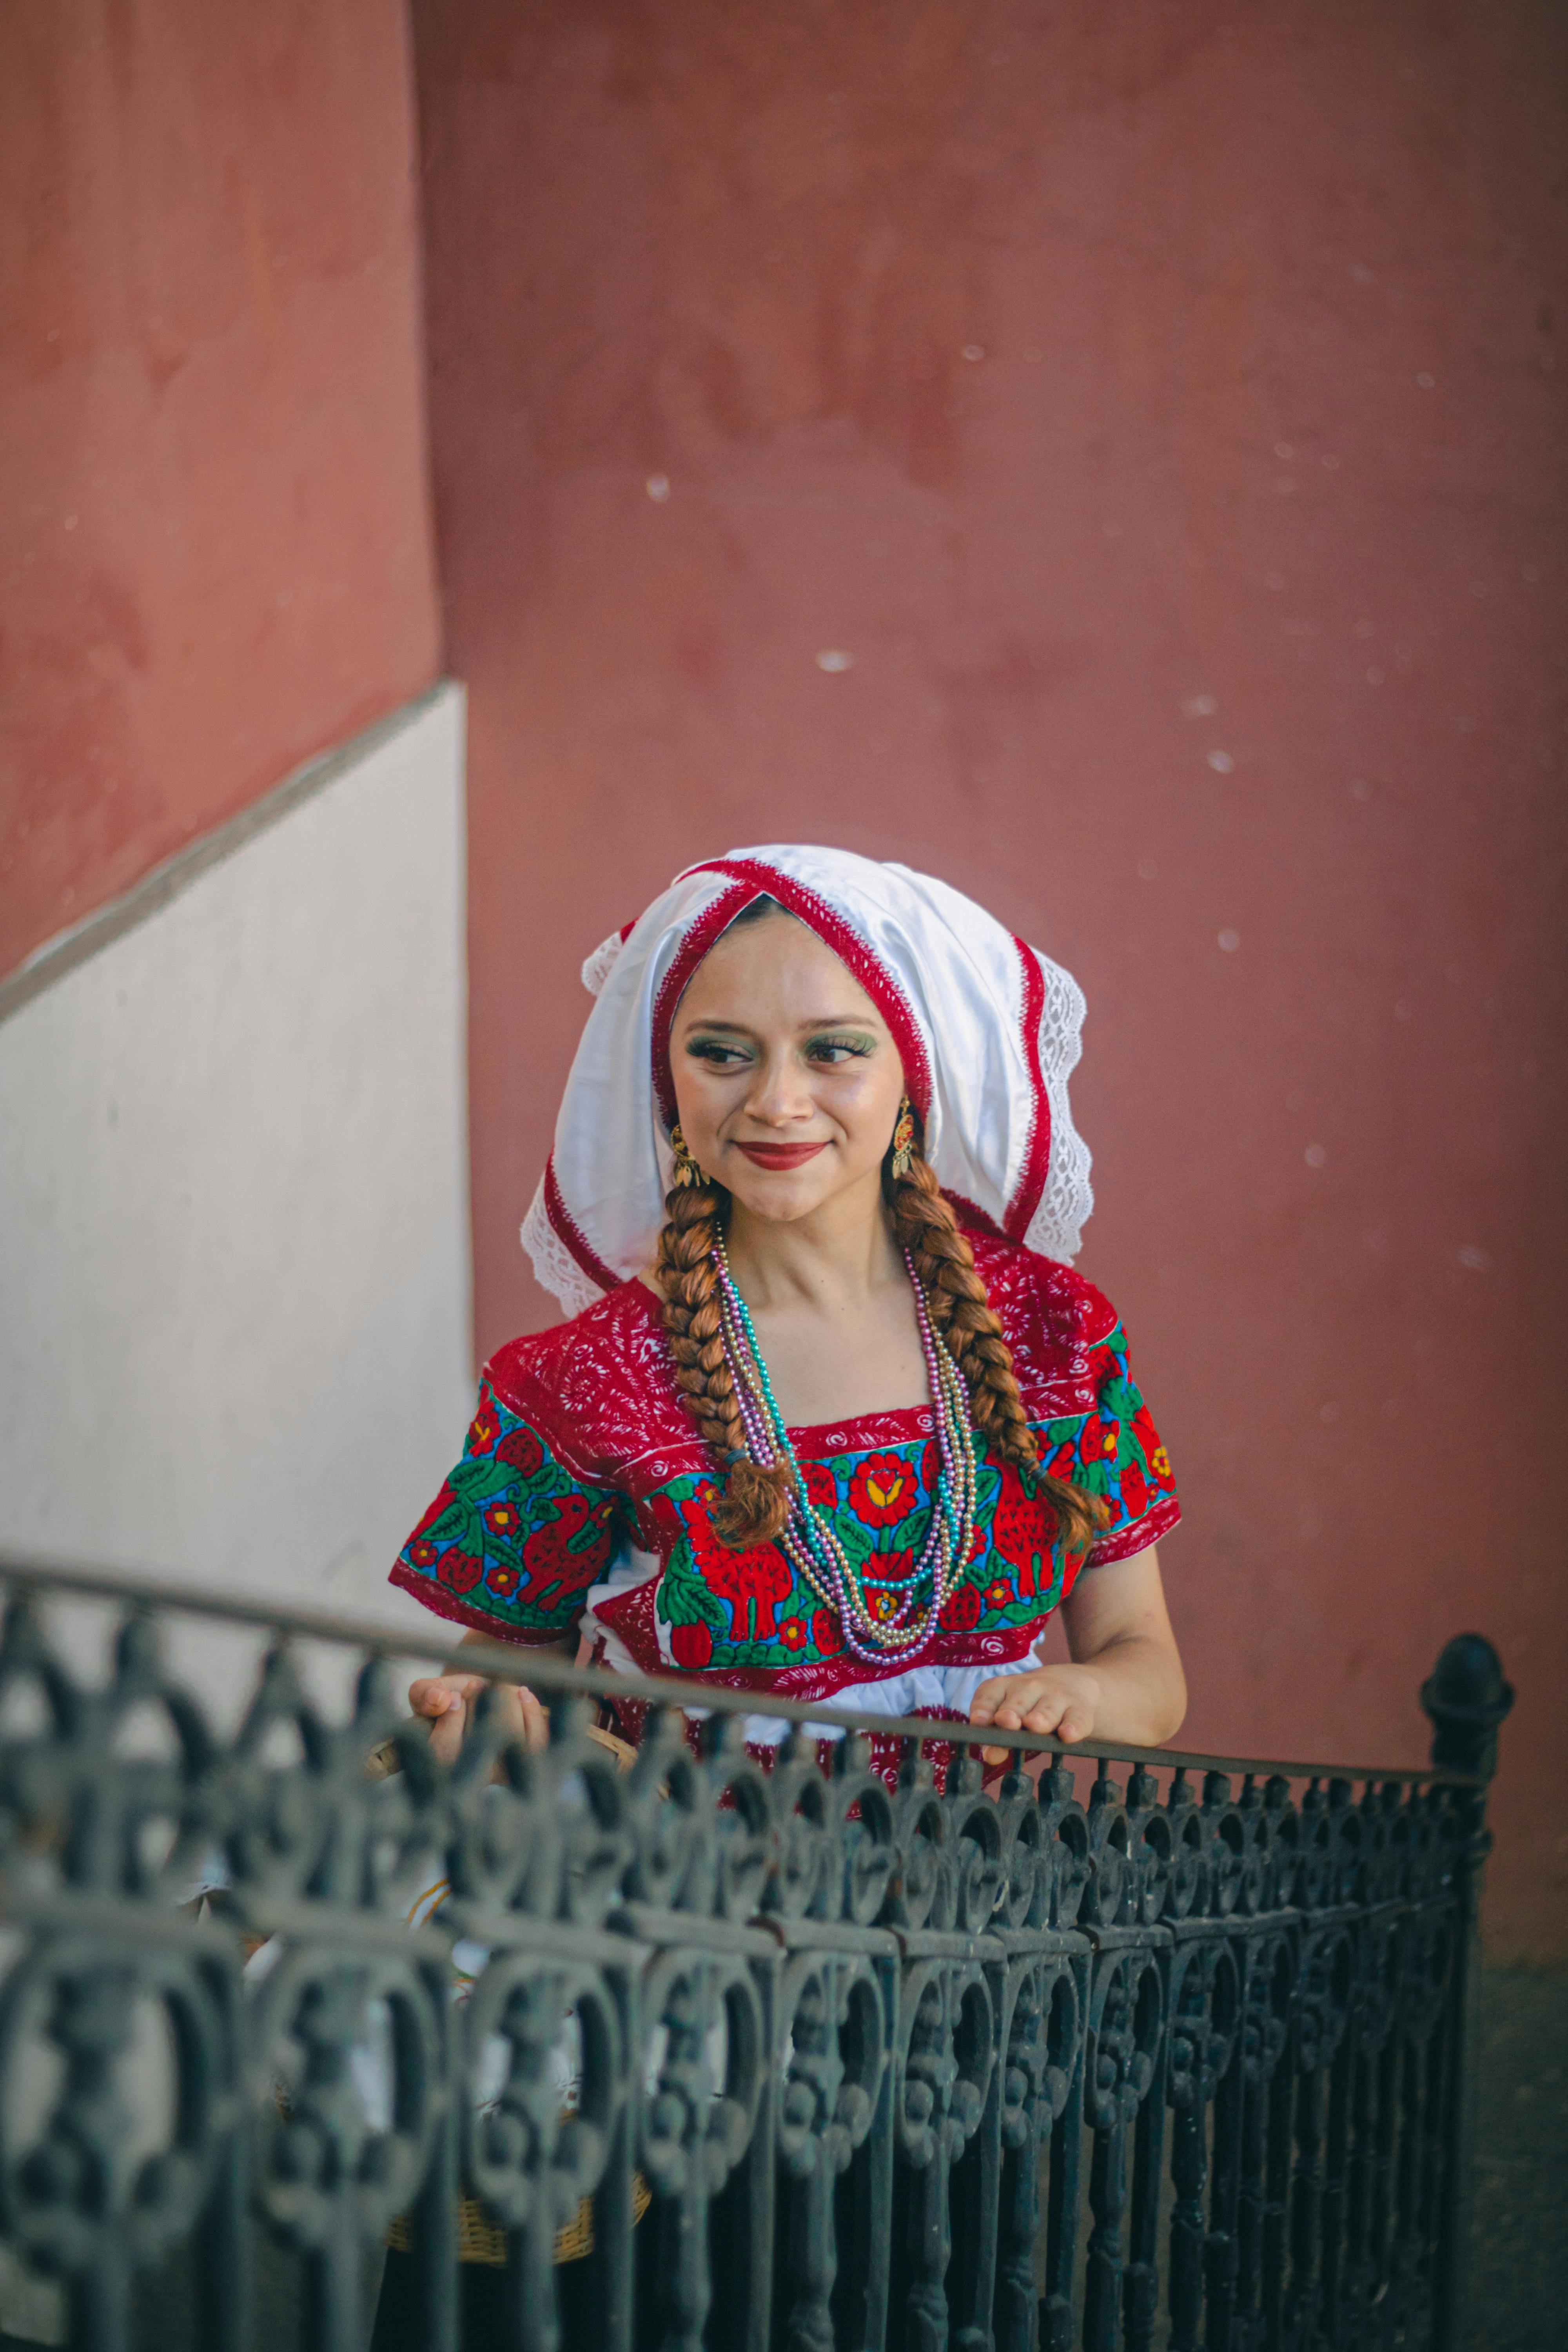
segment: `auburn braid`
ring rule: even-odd
[[[1086,1551],[1107,1512],[1103,1501],[1042,1469],[1037,1440],[1027,1421],[1006,1342],[974,1263],[973,1248],[959,1226],[930,1163],[917,1152],[905,1176],[885,1175],[885,1193],[896,1242],[909,1251],[926,1297],[933,1328],[953,1356],[969,1392],[973,1426],[994,1453],[1018,1468],[1054,1508],[1062,1539],[1070,1551]]]
[[[703,1438],[725,1470],[721,1497],[710,1517],[719,1539],[732,1549],[778,1539],[787,1525],[791,1505],[787,1468],[755,1465],[746,1456],[744,1430],[721,1334],[717,1273],[711,1254],[722,1230],[728,1196],[721,1187],[706,1181],[668,1192],[656,1264],[662,1292],[662,1318],[673,1360],[677,1383]]]

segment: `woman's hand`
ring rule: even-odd
[[[478,1675],[448,1673],[440,1677],[416,1679],[409,1687],[408,1697],[414,1715],[431,1720],[430,1745],[437,1760],[449,1764],[459,1753],[471,1709],[490,1679]],[[498,1681],[494,1685],[500,1696],[503,1723],[508,1732],[525,1740],[531,1749],[541,1750],[549,1745],[549,1725],[545,1710],[536,1696],[524,1687]]]
[[[990,1678],[976,1688],[970,1721],[1053,1736],[1066,1745],[1092,1737],[1103,1742],[1153,1748],[1173,1738],[1185,1712],[1185,1685],[1163,1594],[1156,1552],[1152,1548],[1129,1559],[1099,1567],[1081,1574],[1060,1612],[1073,1662]],[[987,1763],[1006,1760],[1012,1750],[983,1749]]]
[[[1092,1736],[1102,1698],[1101,1685],[1093,1670],[1075,1664],[1042,1666],[1028,1672],[989,1678],[976,1689],[970,1711],[971,1723],[1057,1736],[1068,1744]],[[1012,1751],[988,1747],[981,1751],[987,1764],[1009,1760]]]

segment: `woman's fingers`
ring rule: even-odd
[[[484,1686],[484,1678],[476,1675],[450,1675],[445,1676],[417,1679],[409,1686],[408,1698],[415,1714],[437,1717],[471,1701]]]
[[[471,1706],[489,1685],[489,1678],[472,1675],[450,1675],[415,1680],[408,1688],[408,1701],[415,1715],[431,1721],[431,1751],[440,1762],[451,1762],[460,1750]],[[549,1745],[549,1721],[546,1710],[533,1693],[521,1686],[498,1683],[508,1733],[521,1737],[531,1750],[542,1750]]]
[[[977,1725],[992,1721],[998,1706],[1004,1702],[1013,1677],[999,1676],[987,1679],[977,1687],[972,1701],[969,1719]]]

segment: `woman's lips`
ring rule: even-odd
[[[791,1171],[803,1165],[826,1148],[826,1141],[773,1144],[741,1142],[736,1147],[758,1166],[774,1171]]]

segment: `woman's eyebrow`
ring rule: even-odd
[[[876,1034],[875,1028],[861,1015],[819,1015],[809,1017],[796,1024],[798,1034],[827,1029],[853,1030],[867,1034]],[[690,1031],[717,1031],[751,1036],[758,1034],[749,1024],[720,1018],[698,1017],[690,1021]]]

